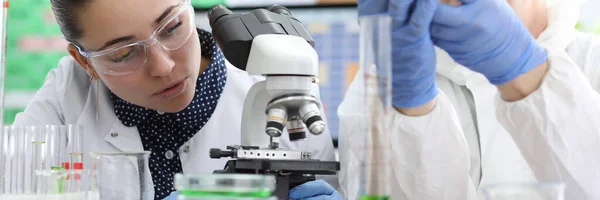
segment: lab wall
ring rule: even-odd
[[[17,113],[22,111],[35,93],[42,85],[48,71],[56,67],[60,57],[68,55],[65,50],[68,43],[63,39],[49,6],[48,0],[17,0],[12,2],[9,9],[6,80],[5,111],[5,123],[10,124]],[[315,47],[319,55],[320,61],[320,68],[319,75],[321,90],[321,96],[332,134],[337,138],[338,132],[338,120],[336,111],[344,96],[345,91],[358,67],[358,28],[355,8],[329,8],[313,8],[291,9],[292,14],[302,21],[310,32],[316,43]],[[600,15],[596,10],[600,5],[600,0],[588,0],[582,9],[580,22],[577,27],[583,31],[600,33]],[[194,1],[205,6],[217,3],[228,3],[232,5],[241,5],[245,2],[257,2],[253,1],[231,0]],[[197,27],[210,30],[205,12],[197,11],[196,16]],[[302,0],[297,2],[318,3],[327,1],[307,0]]]

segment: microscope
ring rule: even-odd
[[[230,158],[223,170],[217,170],[213,173],[241,173],[275,175],[277,183],[274,194],[280,199],[289,199],[289,190],[296,186],[315,179],[315,175],[335,175],[340,168],[339,162],[312,159],[310,153],[299,150],[292,150],[280,147],[279,138],[287,133],[291,142],[302,140],[309,134],[319,135],[326,129],[326,125],[320,115],[321,104],[312,92],[318,72],[318,56],[314,48],[314,42],[309,33],[299,21],[293,17],[287,8],[277,5],[271,6],[265,9],[258,9],[242,14],[232,12],[222,5],[216,5],[210,9],[208,14],[213,36],[228,61],[238,68],[246,71],[251,75],[265,76],[265,80],[255,83],[248,92],[244,102],[241,131],[241,145],[228,146],[226,150],[218,149],[210,149],[210,157],[214,159]]]

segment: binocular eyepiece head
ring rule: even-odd
[[[225,6],[221,4],[218,4],[214,6],[208,11],[208,15],[210,26],[212,27],[216,21],[222,17],[229,15],[234,13]],[[291,12],[285,7],[280,5],[272,5],[268,7],[265,9],[271,12],[283,15],[292,16]]]

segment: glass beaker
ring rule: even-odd
[[[566,185],[562,183],[524,183],[510,184],[507,183],[503,184],[497,184],[481,187],[486,200],[564,200],[564,194]]]
[[[361,155],[362,160],[360,172],[361,179],[360,200],[389,199],[391,194],[389,178],[391,174],[389,154],[390,150],[387,122],[386,118],[391,106],[391,93],[392,89],[391,82],[391,16],[378,15],[376,16],[363,16],[359,18],[360,33],[359,37],[360,53],[359,78],[355,79],[356,84],[361,84],[364,89],[358,96],[360,99],[361,108],[357,108],[359,121],[357,124],[359,130],[364,138],[363,143]]]
[[[144,151],[140,152],[89,152],[93,158],[93,167],[96,171],[95,175],[96,185],[98,191],[100,200],[110,200],[114,199],[133,200],[143,200],[150,199],[150,188],[148,168],[148,162],[151,151]]]
[[[174,186],[179,193],[178,200],[252,200],[275,200],[276,196],[271,196],[276,186],[276,180],[274,176],[265,175],[243,174],[176,174]]]

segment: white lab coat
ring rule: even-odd
[[[516,102],[505,102],[499,97],[496,87],[490,84],[484,77],[457,64],[444,52],[437,49],[438,64],[436,80],[440,93],[436,98],[437,104],[433,111],[423,116],[409,117],[392,110],[388,119],[390,123],[392,162],[391,191],[392,199],[461,199],[472,200],[482,198],[481,187],[495,183],[549,181],[559,181],[567,184],[566,200],[600,199],[600,174],[595,172],[600,166],[600,124],[596,123],[600,116],[600,38],[586,34],[562,31],[557,24],[565,24],[550,11],[550,27],[537,39],[548,51],[550,68],[539,89],[524,99]],[[340,159],[343,169],[339,176],[343,192],[347,199],[357,199],[359,182],[357,169],[360,163],[359,153],[349,147],[357,144],[357,131],[340,126]],[[362,86],[353,83],[348,90],[345,98],[338,111],[341,125],[352,123],[357,113],[352,110],[361,103],[354,94],[361,94]],[[362,78],[356,75],[356,83],[360,83]]]
[[[95,84],[90,82],[86,73],[72,57],[65,57],[59,61],[58,68],[51,70],[48,75],[44,84],[28,105],[23,113],[19,113],[14,121],[14,125],[33,124],[84,124],[83,152],[97,151],[108,152],[135,151],[142,151],[143,147],[137,128],[124,126],[115,115],[109,92],[105,85],[100,82]],[[245,97],[251,86],[262,79],[255,76],[251,76],[244,71],[237,69],[227,62],[227,81],[216,109],[208,122],[194,137],[180,147],[178,151],[184,173],[210,173],[214,170],[223,169],[227,159],[223,158],[218,160],[209,158],[209,148],[226,148],[226,146],[240,144],[241,118]],[[336,160],[331,136],[328,130],[317,136],[307,133],[307,140],[291,143],[285,133],[281,139],[281,146],[293,149],[302,149],[312,153],[313,158],[330,161]],[[84,167],[91,167],[92,158],[85,152]],[[327,178],[334,186],[337,181],[334,175]],[[315,84],[314,92],[319,96],[318,88]],[[99,96],[96,96],[96,87],[99,87]],[[99,119],[95,120],[97,110]],[[149,196],[154,197],[153,193]]]

